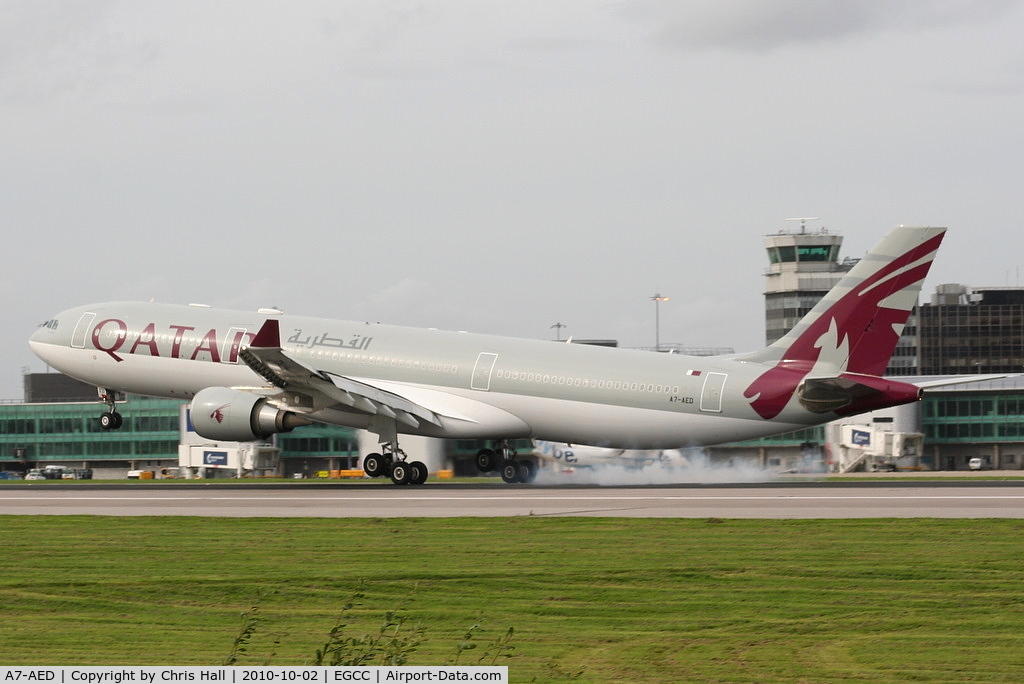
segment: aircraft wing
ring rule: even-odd
[[[275,319],[268,319],[250,344],[238,352],[241,359],[255,372],[282,391],[268,398],[279,398],[291,411],[312,412],[339,405],[355,411],[394,419],[416,429],[424,422],[440,426],[442,422],[436,413],[397,394],[352,379],[315,370],[287,355],[281,348],[279,322]]]

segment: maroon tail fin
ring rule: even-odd
[[[816,375],[837,375],[849,373],[871,376],[883,375],[912,309],[917,303],[919,293],[945,232],[945,228],[901,226],[893,230],[863,259],[785,336],[760,352],[747,356],[744,360],[774,365],[772,369],[760,376],[745,392],[757,412],[765,418],[774,417],[785,407],[797,386],[813,369]]]

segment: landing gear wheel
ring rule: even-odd
[[[519,480],[524,483],[532,483],[536,478],[538,468],[535,462],[531,460],[518,461],[519,475]]]
[[[419,485],[424,484],[429,474],[427,467],[423,462],[418,461],[414,461],[409,464],[411,472],[409,483],[413,485]]]
[[[407,463],[399,461],[393,464],[391,470],[391,479],[394,484],[399,485],[410,484],[413,471]]]
[[[497,466],[497,455],[493,450],[485,448],[480,450],[476,456],[476,464],[479,471],[485,473],[495,470]]]
[[[383,458],[380,454],[372,453],[364,457],[363,462],[363,472],[369,477],[377,477],[383,474],[384,467]]]
[[[520,474],[519,465],[513,461],[506,461],[501,469],[501,476],[503,481],[508,484],[513,484],[520,481]]]
[[[100,417],[100,425],[103,430],[115,430],[120,428],[123,423],[122,415],[115,411],[103,413]]]

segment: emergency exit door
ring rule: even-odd
[[[722,396],[725,383],[728,375],[724,373],[711,372],[706,374],[701,394],[700,406],[700,410],[706,412],[722,412]]]

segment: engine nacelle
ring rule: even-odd
[[[223,387],[210,387],[197,392],[191,404],[191,422],[197,434],[210,440],[246,442],[265,439],[275,433],[287,432],[298,426],[311,424],[309,420],[290,412],[278,409],[270,405],[265,398]]]

